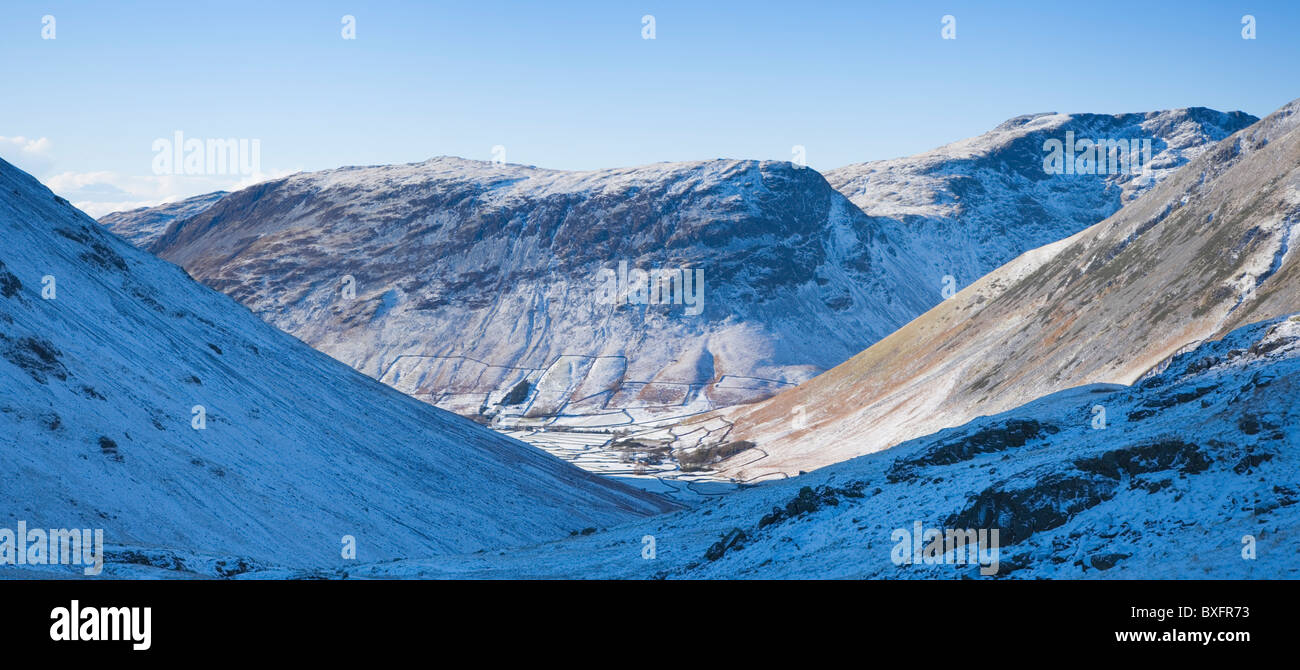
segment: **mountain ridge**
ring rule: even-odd
[[[884,338],[975,278],[1043,241],[1069,236],[1119,209],[1127,194],[1145,191],[1206,148],[1207,143],[1254,118],[1247,115],[1195,109],[1118,115],[1031,115],[1006,121],[989,133],[888,164],[889,175],[874,163],[822,174],[790,163],[718,159],[574,172],[445,157],[399,166],[355,166],[273,180],[222,198],[205,211],[177,220],[148,247],[289,333],[404,392],[550,448],[550,439],[536,432],[557,427],[606,432],[576,452],[611,451],[611,472],[674,474],[674,455],[643,439],[633,454],[614,448],[620,433],[659,426],[714,410],[759,401],[810,379]],[[1086,175],[1054,180],[1042,173],[1044,139],[1067,132],[1153,138],[1153,162],[1134,174]],[[623,269],[704,272],[702,314],[691,316],[689,307],[601,303],[597,275]],[[873,192],[916,203],[902,212],[883,197],[863,214],[846,186],[861,167]],[[340,281],[355,284],[357,300],[339,301]],[[130,216],[111,221],[116,232],[131,235]]]
[[[759,397],[808,377],[872,338],[881,337],[936,299],[937,292],[889,276],[913,276],[875,227],[813,171],[787,163],[727,160],[674,163],[575,173],[443,158],[402,166],[347,168],[284,178],[226,196],[199,215],[177,221],[148,248],[245,303],[269,321],[371,375],[462,413],[497,412],[500,399],[523,380],[540,389],[518,413],[549,417],[575,413],[620,425],[632,413],[662,407],[684,413]],[[695,318],[672,305],[601,305],[596,276],[625,265],[634,270],[703,269],[707,274],[702,313]],[[335,306],[329,289],[346,273],[357,279],[359,305]],[[815,346],[787,339],[786,333],[813,325],[820,334]],[[585,360],[613,361],[594,370]],[[412,332],[430,333],[424,342],[412,340]]]
[[[1064,388],[1087,383],[1131,383],[1176,352],[1249,321],[1261,320],[1300,309],[1293,296],[1296,271],[1292,258],[1300,134],[1295,133],[1297,101],[1212,146],[1177,173],[1107,219],[1068,238],[1018,257],[839,367],[798,388],[759,404],[697,419],[732,422],[732,437],[753,441],[768,455],[761,464],[721,466],[725,472],[753,477],[820,467],[852,455],[870,452]],[[794,428],[788,417],[795,406],[806,409],[808,425]],[[1158,328],[1150,323],[1176,319]]]

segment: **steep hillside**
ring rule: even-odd
[[[218,191],[156,206],[106,214],[98,222],[107,227],[113,232],[140,247],[146,248],[153,244],[174,220],[195,216],[210,207],[228,193],[224,191]]]
[[[508,425],[522,418],[594,426],[622,426],[655,415],[683,415],[765,397],[827,369],[892,331],[941,299],[939,277],[928,277],[882,228],[833,190],[817,172],[785,163],[723,160],[572,173],[441,157],[415,165],[351,168],[297,175],[232,193],[198,215],[178,221],[149,248],[289,333],[397,389],[455,411]],[[637,294],[649,284],[640,271],[672,272],[664,284],[685,290]]]
[[[1069,237],[1115,213],[1222,139],[1259,120],[1242,112],[1225,113],[1200,107],[1153,112],[1112,115],[1090,114],[1033,114],[1010,119],[990,132],[909,157],[851,165],[825,173],[828,182],[869,215],[894,219],[906,234],[898,237],[911,254],[937,262],[935,272],[952,276],[957,289],[969,284],[1026,251]],[[1106,164],[1089,166],[1099,174],[1050,174],[1045,171],[1046,143],[1062,143],[1062,169],[1066,142],[1072,138],[1081,158],[1087,143],[1111,140],[1133,145],[1130,163],[1124,164],[1119,146],[1105,155]],[[1087,166],[1089,162],[1076,159],[1074,167]],[[1150,155],[1143,153],[1148,139]]]
[[[241,556],[288,566],[338,565],[344,536],[355,537],[359,556],[376,559],[467,551],[544,540],[586,527],[619,523],[670,508],[661,499],[586,473],[528,446],[397,393],[272,328],[227,297],[200,285],[178,268],[120,241],[26,174],[0,160],[0,497],[0,527],[101,528],[108,543]]]
[[[754,442],[758,448],[730,458],[720,469],[746,479],[784,474],[820,467],[1007,409],[1049,393],[1088,383],[1131,383],[1172,354],[1199,341],[1215,338],[1242,324],[1300,310],[1295,242],[1300,218],[1300,133],[1296,132],[1298,103],[1293,103],[1219,143],[1110,218],[1066,240],[1024,254],[840,366],[799,387],[761,404],[703,417],[695,428],[727,426],[727,439]]]
[[[1300,578],[1300,359],[1300,315],[1247,326],[1173,359],[1165,370],[1132,387],[1094,385],[1065,390],[1015,409],[789,480],[761,484],[702,507],[649,519],[621,528],[504,553],[451,556],[364,566],[347,571],[347,577],[452,578],[484,577],[719,578],[1126,578]],[[982,559],[940,549],[937,562],[925,563],[926,531],[986,531],[998,530],[997,554],[986,544]]]

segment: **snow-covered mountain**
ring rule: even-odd
[[[552,446],[552,436],[527,431],[543,425],[624,432],[767,397],[839,364],[939,302],[943,295],[1037,244],[1065,237],[1112,214],[1124,200],[1158,182],[1213,141],[1254,120],[1246,114],[1195,109],[1127,115],[1043,115],[1013,119],[991,133],[912,158],[841,168],[831,181],[875,216],[865,216],[815,172],[786,163],[723,160],[572,173],[441,157],[418,165],[339,169],[270,182],[209,202],[142,246],[185,267],[195,278],[236,298],[272,324],[401,391],[496,426],[528,429],[518,435],[566,456],[599,454],[601,471],[676,473],[672,457],[657,456],[654,445],[630,455],[614,433],[583,439],[577,450]],[[1043,142],[1068,132],[1083,138],[1152,139],[1152,157],[1137,174],[1079,175],[1053,180],[1043,175]],[[686,270],[703,279],[702,305],[609,305],[602,279],[634,270]],[[175,208],[113,215],[102,220],[117,233],[139,240]]]
[[[663,499],[596,476],[462,418],[406,397],[267,325],[238,303],[194,281],[180,268],[130,246],[18,169],[0,160],[0,528],[100,528],[109,544],[243,557],[296,566],[339,565],[343,536],[352,536],[362,560],[469,551],[544,540],[587,527],[612,525],[672,508]]]
[[[765,402],[698,418],[696,436],[708,428],[746,446],[757,445],[723,462],[720,470],[745,478],[793,474],[885,448],[1067,388],[1092,383],[1131,383],[1178,351],[1247,323],[1300,310],[1300,265],[1293,254],[1300,228],[1300,105],[1300,100],[1218,143],[1108,219],[1069,238],[1029,252],[993,272],[842,365],[793,390]],[[680,426],[676,433],[685,435],[693,426]]]
[[[768,396],[833,366],[940,300],[939,278],[925,278],[885,230],[830,187],[819,173],[787,163],[723,160],[584,172],[568,172],[440,157],[420,164],[331,170],[271,181],[226,196],[198,215],[177,222],[147,248],[183,266],[197,279],[234,297],[274,325],[395,388],[454,411],[498,420],[563,417],[572,424],[620,426],[659,412],[682,415]],[[639,270],[669,272],[689,290],[634,305]]]
[[[186,218],[199,214],[228,194],[226,191],[216,191],[157,206],[139,208],[127,211],[110,213],[101,217],[99,222],[137,246],[147,248],[161,235],[174,220]]]
[[[956,288],[964,287],[1024,252],[1068,237],[1110,216],[1206,150],[1209,146],[1259,120],[1241,111],[1226,113],[1202,107],[1151,112],[1113,115],[1091,114],[1033,114],[1010,119],[990,132],[909,157],[851,165],[826,172],[827,181],[869,215],[896,219],[906,234],[894,236],[912,255],[934,261],[933,272],[951,276]],[[1115,149],[1116,165],[1106,162],[1104,174],[1049,175],[1044,169],[1045,143],[1062,142],[1062,154],[1070,138],[1083,157],[1084,142],[1115,140],[1135,145],[1141,168],[1120,163],[1120,146]],[[1142,155],[1142,140],[1150,140],[1150,158]]]
[[[956,551],[947,553],[948,563],[907,562],[916,548],[930,543],[923,531],[974,530],[998,530],[996,570],[996,578],[1300,578],[1300,459],[1300,315],[1246,326],[1171,359],[1162,371],[1133,386],[1091,385],[1061,391],[1011,410],[788,480],[759,484],[702,506],[594,534],[507,552],[441,557],[362,566],[348,571],[350,577],[449,578],[507,577],[662,578],[982,578],[978,558],[960,564]]]

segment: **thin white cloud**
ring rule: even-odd
[[[52,142],[47,137],[33,138],[28,138],[21,136],[0,136],[0,156],[21,169],[32,174],[40,174],[50,169],[53,163],[50,153]]]
[[[301,170],[283,170],[242,175],[133,175],[112,171],[69,172],[53,173],[52,143],[47,137],[0,136],[0,156],[39,179],[49,188],[91,216],[97,218],[107,213],[157,205],[219,190],[234,191],[271,179],[283,177]]]
[[[237,179],[233,176],[126,175],[110,171],[84,172],[66,172],[50,176],[42,181],[55,192],[66,198],[83,211],[96,218],[108,213],[161,204],[219,190],[235,191],[260,182],[285,176],[297,171],[276,171],[269,173],[256,173]]]
[[[81,173],[67,172],[46,177],[42,182],[48,187],[56,192],[68,191],[102,183],[107,183],[121,178],[116,173],[107,171]]]

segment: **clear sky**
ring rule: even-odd
[[[297,171],[360,164],[414,162],[442,154],[489,160],[499,144],[510,162],[573,170],[722,157],[791,160],[793,145],[805,146],[807,163],[818,169],[915,153],[986,131],[1009,117],[1038,111],[1123,113],[1198,105],[1265,115],[1300,94],[1300,2],[1289,0],[1018,2],[966,1],[747,2],[583,1],[513,2],[194,0],[110,2],[5,0],[0,6],[0,156],[27,169],[94,215]],[[251,138],[261,142],[259,175],[156,175],[153,142],[178,130],[191,138]],[[1255,16],[1257,40],[1242,40],[1242,15]],[[957,40],[942,39],[943,16],[955,16]],[[343,39],[343,15],[354,15],[356,40]],[[655,40],[643,39],[642,16],[654,15]],[[42,39],[45,15],[54,16],[54,39]]]

